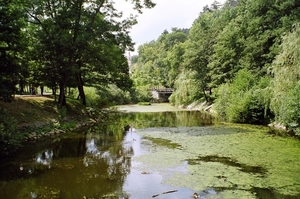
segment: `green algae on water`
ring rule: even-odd
[[[164,182],[173,186],[186,187],[195,190],[203,190],[209,187],[220,190],[223,194],[224,198],[228,193],[233,191],[237,198],[256,198],[257,195],[270,191],[274,196],[282,198],[294,197],[299,196],[300,190],[300,150],[300,141],[289,137],[285,138],[275,136],[268,134],[268,128],[260,126],[227,124],[223,125],[202,127],[185,127],[144,129],[138,132],[147,138],[151,137],[154,145],[161,143],[160,150],[153,151],[153,153],[147,154],[147,159],[142,157],[138,160],[147,163],[152,162],[153,169],[158,163],[160,171],[168,173],[164,178]],[[187,160],[186,172],[173,170],[171,175],[167,172],[169,167],[174,167],[182,165]],[[180,150],[170,147],[171,145],[176,146],[181,146]]]
[[[147,136],[149,137],[145,137],[145,139],[147,139],[151,141],[155,144],[168,147],[169,148],[173,149],[177,148],[179,149],[182,147],[179,144],[175,143],[170,140],[159,138],[154,138]]]

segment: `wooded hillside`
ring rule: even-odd
[[[187,105],[198,100],[214,103],[214,107],[222,118],[232,122],[259,123],[267,123],[275,121],[299,133],[300,117],[299,65],[300,57],[300,29],[299,25],[300,19],[300,2],[296,0],[228,0],[223,6],[216,1],[212,5],[204,7],[202,11],[189,30],[177,28],[173,28],[171,32],[165,31],[154,41],[141,45],[138,50],[138,56],[133,58],[134,70],[132,78],[138,90],[143,94],[143,90],[153,87],[171,87],[176,89],[169,101],[175,105]]]

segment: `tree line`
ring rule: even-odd
[[[46,86],[52,89],[54,94],[59,90],[58,103],[61,107],[66,105],[66,87],[77,88],[79,97],[86,106],[86,100],[84,86],[98,88],[99,90],[107,87],[107,85],[114,85],[122,90],[130,89],[132,86],[132,81],[129,77],[127,59],[124,55],[126,50],[132,50],[134,45],[129,35],[129,31],[132,26],[137,23],[135,16],[131,16],[126,19],[122,19],[122,12],[117,10],[114,1],[100,0],[2,0],[0,5],[0,100],[10,101],[14,94],[20,94],[24,93],[25,87],[31,85],[35,87],[42,86]],[[131,3],[134,9],[141,13],[143,9],[156,6],[151,0],[132,0]]]
[[[132,78],[141,98],[147,99],[147,89],[153,87],[171,87],[176,89],[170,98],[170,102],[175,105],[187,105],[196,101],[205,101],[209,103],[214,103],[214,107],[220,116],[228,121],[261,124],[276,122],[283,125],[299,134],[300,120],[300,75],[299,65],[300,29],[299,25],[300,19],[300,2],[296,0],[228,0],[222,5],[216,1],[211,5],[205,6],[189,29],[172,28],[170,32],[165,30],[157,39],[139,46],[137,55],[132,58],[133,68]]]

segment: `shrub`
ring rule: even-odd
[[[137,104],[144,106],[148,106],[152,104],[149,102],[140,102]]]
[[[109,99],[107,98],[107,94],[105,93],[109,92],[105,89],[100,88],[98,89],[94,87],[84,87],[84,89],[86,100],[86,105],[89,107],[103,107],[108,105],[109,103]],[[79,97],[79,93],[77,89],[74,89],[72,92],[72,96],[73,98],[77,98],[78,95]]]
[[[299,93],[300,88],[300,84],[299,82],[295,82],[291,87],[285,94],[281,102],[281,106],[278,108],[277,113],[277,120],[281,123],[288,127],[288,129],[290,129],[294,130],[297,135],[300,135],[300,91]]]
[[[74,122],[65,122],[61,124],[59,128],[60,129],[66,131],[70,130],[76,127],[76,123]]]
[[[141,101],[151,101],[152,99],[151,95],[149,91],[149,86],[140,86],[138,87],[137,87],[134,93],[134,99],[135,97],[134,101],[136,102]]]
[[[6,109],[1,109],[0,107],[0,135],[1,155],[6,155],[10,152],[14,151],[16,149],[20,146],[21,146],[21,143],[25,136],[18,131],[17,130],[17,124],[16,120],[12,117]]]
[[[217,90],[217,98],[215,101],[215,108],[218,113],[220,117],[231,122],[252,123],[260,124],[268,122],[271,114],[269,110],[269,100],[263,96],[267,95],[266,94],[266,90],[269,84],[269,80],[266,78],[256,79],[248,70],[239,71],[231,84],[227,83],[220,86]]]

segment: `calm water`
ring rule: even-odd
[[[167,175],[172,176],[179,172],[183,175],[191,175],[188,169],[189,165],[202,164],[206,162],[212,162],[221,161],[212,156],[203,157],[198,159],[187,158],[178,165],[167,168],[167,174],[163,171],[150,166],[142,159],[149,155],[149,165],[153,154],[157,151],[173,150],[170,144],[159,138],[151,139],[145,135],[163,129],[177,129],[182,126],[188,131],[196,127],[209,128],[214,124],[211,116],[197,111],[173,111],[171,112],[126,113],[113,115],[106,121],[90,128],[75,132],[68,133],[50,140],[41,141],[35,144],[31,144],[13,157],[1,161],[0,168],[0,198],[19,199],[36,199],[40,198],[53,199],[110,198],[130,198],[134,199],[151,198],[192,198],[192,193],[200,194],[200,198],[234,198],[221,193],[236,188],[216,187],[209,186],[199,189],[195,189],[191,186],[165,182]],[[248,190],[257,198],[271,199],[276,198],[296,198],[300,197],[278,194],[271,188],[263,188],[253,187]],[[124,128],[130,124],[134,127],[130,130]],[[231,160],[222,159],[224,165],[224,161],[229,161],[228,166]],[[163,158],[157,155],[157,159]],[[230,166],[242,166],[235,164]],[[218,179],[224,176],[217,176]],[[174,157],[177,157],[175,152]]]

